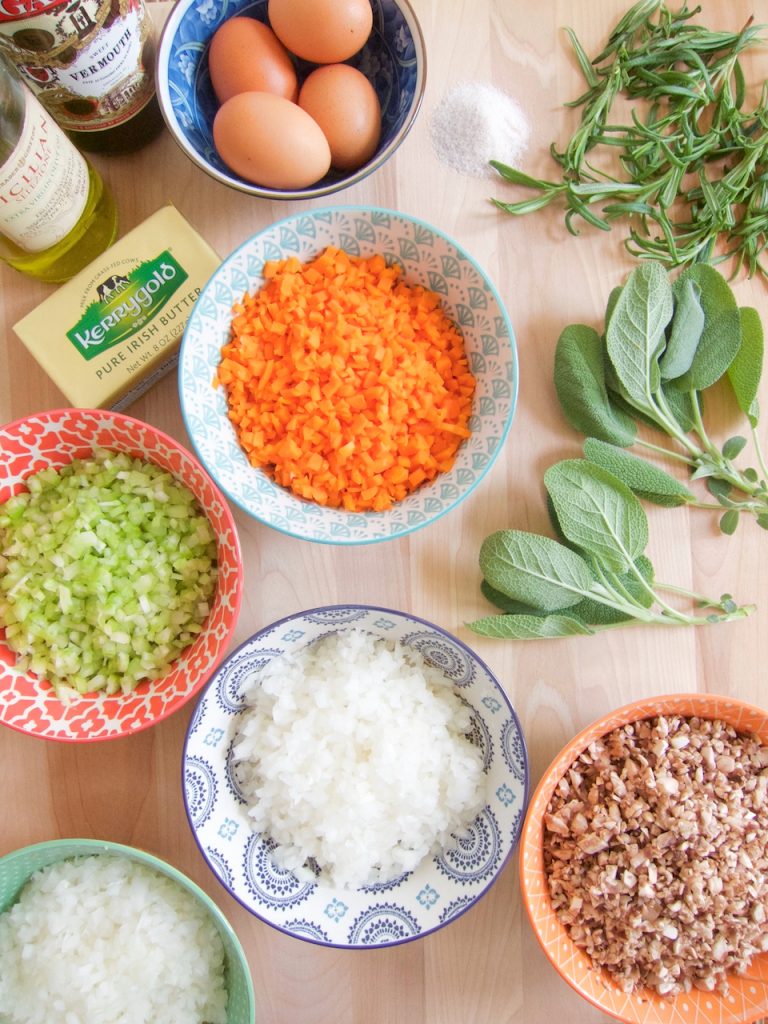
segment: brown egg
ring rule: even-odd
[[[209,50],[209,67],[212,85],[217,98],[221,104],[238,93],[252,91],[272,92],[294,102],[298,92],[297,76],[291,57],[269,26],[253,18],[238,15],[223,22],[212,37]]]
[[[307,77],[300,90],[298,104],[321,126],[330,146],[332,166],[340,170],[353,171],[366,163],[375,153],[381,133],[381,110],[377,94],[369,81],[360,71],[346,64],[330,64],[317,68]]]
[[[320,64],[328,64],[344,61],[360,50],[367,40],[372,28],[373,19],[372,10],[369,0],[268,0],[268,18],[273,31],[290,52],[309,61]]]
[[[322,178],[330,168],[330,149],[324,134],[312,117],[295,103],[271,93],[257,91],[240,93],[230,98],[219,109],[213,121],[214,143],[219,154],[228,167],[247,181],[269,188],[292,190],[305,188]]]

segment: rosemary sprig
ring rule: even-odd
[[[588,89],[568,106],[581,107],[581,122],[563,150],[552,144],[549,151],[562,170],[559,180],[537,179],[495,160],[490,163],[505,180],[538,193],[534,197],[514,202],[492,201],[509,214],[525,214],[555,202],[564,204],[567,230],[579,234],[578,220],[607,231],[615,221],[630,219],[626,247],[633,256],[657,260],[669,266],[734,259],[734,273],[768,273],[762,257],[768,243],[768,88],[764,87],[755,110],[745,110],[746,84],[739,58],[746,49],[762,41],[763,26],[749,22],[738,32],[716,32],[690,21],[701,8],[671,10],[662,0],[639,0],[616,25],[601,53],[591,61],[571,29],[566,30]],[[596,168],[593,153],[610,148],[616,152],[620,178]],[[613,109],[621,95],[642,104],[633,107],[628,124],[613,123]]]

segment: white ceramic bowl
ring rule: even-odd
[[[179,368],[180,401],[187,431],[198,457],[231,501],[251,516],[287,534],[304,539],[335,544],[360,544],[402,536],[433,522],[457,506],[479,484],[502,449],[514,415],[518,385],[517,351],[511,322],[494,285],[470,255],[441,231],[411,216],[385,209],[340,206],[312,210],[282,219],[249,240],[227,258],[205,286],[190,315],[181,346]],[[409,495],[387,512],[355,513],[321,506],[298,498],[250,464],[227,417],[225,389],[212,386],[223,346],[229,340],[233,303],[261,287],[264,262],[293,256],[305,263],[331,244],[352,255],[366,257],[379,254],[402,267],[405,282],[421,285],[440,295],[445,313],[461,328],[476,388],[469,426],[473,435],[462,443],[452,469]]]
[[[221,666],[204,691],[189,726],[183,758],[184,797],[191,828],[202,853],[220,882],[248,911],[285,933],[317,944],[347,948],[388,947],[417,939],[450,923],[480,899],[501,874],[519,839],[528,792],[528,759],[520,723],[501,686],[484,663],[461,641],[433,624],[404,613],[376,607],[346,605],[308,610],[274,623],[247,640]],[[244,706],[243,691],[247,678],[282,653],[299,649],[327,634],[349,629],[361,629],[415,650],[443,671],[472,711],[471,739],[483,753],[486,804],[471,826],[469,835],[438,855],[426,858],[415,870],[388,882],[355,889],[342,889],[303,880],[273,864],[269,853],[275,847],[269,836],[252,832],[232,762],[233,741]]]

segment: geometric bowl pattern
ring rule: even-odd
[[[218,576],[214,602],[205,625],[198,637],[178,656],[165,676],[155,681],[142,683],[132,693],[111,695],[95,693],[83,695],[66,704],[56,696],[50,684],[15,667],[16,656],[4,642],[4,630],[0,629],[0,723],[30,735],[64,741],[85,742],[116,738],[142,730],[169,716],[200,690],[224,654],[237,622],[242,592],[242,566],[239,543],[232,514],[222,494],[194,458],[178,442],[145,422],[108,410],[64,409],[34,414],[0,428],[0,504],[24,489],[25,478],[47,467],[60,468],[75,458],[89,457],[95,446],[123,452],[153,463],[172,473],[194,494],[210,522],[217,540]]]
[[[524,901],[532,926],[545,953],[562,978],[594,1006],[626,1024],[749,1024],[768,1015],[768,953],[755,957],[744,976],[730,975],[728,995],[695,990],[666,999],[646,988],[630,995],[622,991],[606,972],[593,966],[586,954],[573,942],[551,905],[543,859],[543,818],[557,783],[576,758],[595,740],[628,723],[655,716],[676,714],[722,720],[742,732],[757,735],[763,744],[768,744],[768,711],[726,697],[708,694],[685,693],[645,699],[622,707],[597,721],[577,735],[557,756],[544,774],[530,802],[520,844],[521,887]]]
[[[189,158],[216,181],[254,196],[276,200],[318,198],[342,190],[366,178],[390,158],[412,128],[421,105],[425,88],[426,64],[423,38],[418,21],[407,0],[371,0],[374,21],[370,36],[362,49],[347,61],[367,78],[378,96],[381,109],[381,134],[376,152],[362,167],[350,172],[329,171],[321,180],[304,188],[289,191],[261,186],[239,177],[222,161],[213,143],[212,124],[219,105],[212,87],[208,64],[209,42],[218,27],[233,16],[254,18],[268,25],[268,0],[179,0],[170,12],[160,39],[157,64],[157,88],[159,100],[170,134]],[[292,57],[300,84],[315,65]]]
[[[250,638],[229,656],[204,689],[189,726],[183,758],[183,790],[190,827],[204,857],[220,882],[247,910],[284,933],[314,943],[343,948],[366,948],[390,946],[417,939],[455,920],[486,893],[510,859],[520,834],[528,792],[528,759],[520,723],[501,687],[488,668],[466,645],[440,628],[412,615],[370,606],[346,605],[312,609],[278,621]],[[420,863],[417,868],[390,881],[356,889],[344,889],[302,879],[272,863],[273,840],[252,830],[232,764],[233,741],[244,709],[243,693],[247,680],[280,654],[300,649],[321,637],[347,629],[359,629],[415,650],[445,673],[472,711],[471,741],[482,751],[485,777],[485,804],[463,838]]]
[[[182,341],[179,362],[179,391],[185,426],[197,455],[230,500],[251,516],[287,534],[304,539],[333,544],[363,544],[402,536],[433,522],[459,504],[479,484],[502,449],[513,418],[518,390],[517,354],[512,326],[496,289],[479,266],[457,244],[436,229],[408,215],[384,209],[344,206],[306,211],[279,221],[249,240],[227,258],[205,286],[190,315]],[[477,381],[469,427],[472,435],[460,445],[453,467],[384,512],[357,513],[323,507],[295,496],[248,462],[227,415],[225,388],[213,386],[222,346],[229,341],[233,304],[262,286],[264,261],[295,257],[303,264],[331,245],[362,258],[378,254],[402,267],[404,281],[430,289],[440,297],[445,314],[461,329],[471,369]]]

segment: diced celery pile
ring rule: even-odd
[[[178,654],[195,639],[208,615],[216,583],[216,542],[211,526],[191,492],[167,471],[123,453],[94,448],[92,459],[77,459],[60,470],[46,469],[25,480],[29,491],[14,496],[0,507],[0,624],[6,628],[6,643],[18,656],[17,665],[50,681],[61,699],[69,699],[74,693],[131,691],[142,681],[162,677]]]

